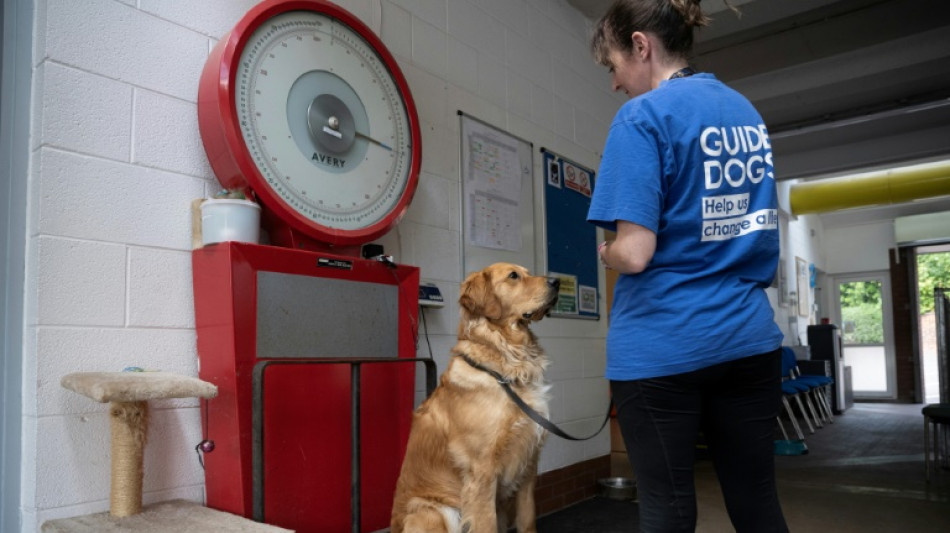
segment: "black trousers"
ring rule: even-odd
[[[694,464],[698,433],[702,431],[709,449],[731,521],[738,533],[788,532],[776,491],[774,463],[774,433],[781,400],[781,354],[778,350],[677,375],[632,381],[610,381],[619,423],[637,482],[641,533],[694,532],[696,525],[696,496],[694,482]]]

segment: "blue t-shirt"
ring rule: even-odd
[[[649,266],[637,275],[621,275],[616,283],[607,342],[607,379],[630,380],[678,374],[779,348],[782,338],[765,291],[775,276],[779,254],[777,199],[770,142],[763,120],[748,100],[709,74],[704,73],[662,82],[659,87],[625,103],[614,118],[606,143],[587,220],[615,232],[617,219],[632,222],[656,232],[656,249]]]

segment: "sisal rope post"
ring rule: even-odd
[[[111,449],[111,476],[110,515],[117,517],[125,517],[140,513],[142,509],[142,496],[144,452],[147,432],[148,410],[147,401],[133,401],[129,402],[113,401],[110,405]]]
[[[217,387],[200,379],[163,372],[124,372],[80,372],[68,374],[61,379],[61,386],[102,403],[109,402],[111,438],[111,469],[110,514],[114,517],[127,517],[142,512],[143,463],[147,432],[148,412],[147,401],[153,399],[182,398],[196,397],[208,399],[217,396]]]

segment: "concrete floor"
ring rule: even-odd
[[[927,483],[925,477],[923,454],[923,421],[920,404],[860,403],[836,417],[835,422],[806,435],[809,454],[799,456],[776,456],[776,468],[780,496],[787,523],[792,532],[874,533],[879,532],[945,533],[950,531],[950,470],[942,470]],[[539,533],[589,532],[593,533],[638,532],[636,504],[596,498],[541,518],[538,523]],[[702,460],[697,463],[696,480],[699,517],[696,532],[715,533],[733,531],[725,510],[711,462]]]

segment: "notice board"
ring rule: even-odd
[[[461,202],[461,253],[462,277],[496,262],[508,262],[521,265],[538,274],[536,258],[534,182],[532,144],[496,127],[459,112],[461,140],[460,188]]]
[[[561,292],[554,316],[574,318],[599,319],[599,272],[596,227],[586,221],[594,185],[595,175],[594,171],[541,147],[544,182],[544,228],[547,272],[549,276],[558,276],[561,280]]]

